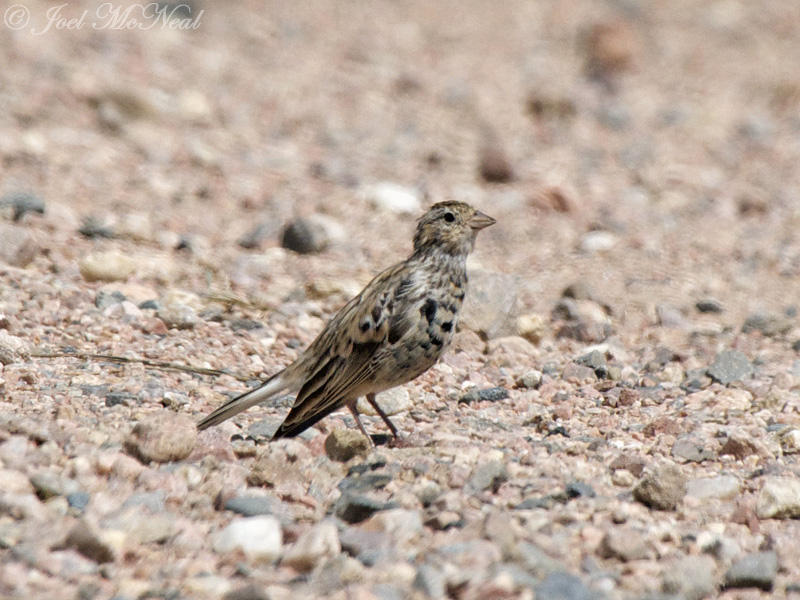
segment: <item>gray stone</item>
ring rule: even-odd
[[[502,387],[492,387],[490,388],[478,389],[474,388],[465,393],[459,400],[460,403],[482,402],[482,401],[493,402],[508,398],[509,396],[508,391]]]
[[[413,582],[414,587],[422,592],[426,597],[434,599],[443,598],[446,596],[446,580],[442,571],[436,567],[427,563],[419,566]]]
[[[557,572],[549,575],[535,588],[536,598],[540,598],[550,600],[599,600],[602,596],[589,589],[577,576],[563,572]]]
[[[360,431],[354,429],[344,428],[339,428],[333,430],[327,437],[325,441],[325,450],[328,457],[332,460],[341,462],[345,462],[353,458],[358,455],[368,453],[371,447],[370,442]]]
[[[747,317],[742,327],[742,333],[748,333],[754,331],[762,332],[762,335],[770,337],[783,334],[791,330],[794,324],[793,320],[784,316],[758,313]]]
[[[686,493],[686,479],[677,465],[666,463],[655,467],[650,471],[645,473],[633,490],[633,494],[635,499],[649,507],[661,510],[674,510]]]
[[[541,371],[535,370],[530,370],[517,379],[517,385],[530,389],[537,389],[541,384],[543,375]]]
[[[694,479],[689,481],[687,485],[687,495],[703,500],[712,499],[728,500],[733,498],[739,494],[741,487],[739,479],[732,475],[721,475],[719,476]]]
[[[695,303],[695,307],[699,312],[704,313],[723,313],[723,307],[721,303],[715,299],[709,298],[699,300]]]
[[[162,490],[157,490],[150,492],[139,492],[131,494],[123,503],[121,508],[126,508],[140,506],[144,507],[152,513],[158,513],[165,510],[165,503],[166,493]]]
[[[26,228],[6,223],[0,223],[0,263],[5,263],[11,266],[18,267],[25,267],[31,262],[39,251],[39,248],[35,241],[33,236]]]
[[[466,485],[467,491],[478,492],[489,490],[495,493],[502,483],[508,480],[508,472],[504,462],[498,460],[488,461],[477,466],[472,473],[469,480]]]
[[[711,556],[703,555],[697,556],[687,556],[680,559],[663,571],[662,590],[667,593],[676,594],[685,600],[700,600],[711,596],[716,590],[717,584],[715,576],[716,564]]]
[[[302,254],[318,253],[326,249],[330,244],[335,236],[331,234],[331,228],[327,223],[328,219],[318,215],[310,217],[295,219],[286,225],[281,236],[281,247]]]
[[[197,437],[197,430],[195,424],[189,417],[162,410],[146,417],[135,425],[125,442],[125,449],[144,463],[152,461],[157,462],[166,462],[182,460],[188,456],[194,449]]]
[[[386,503],[375,500],[366,496],[348,493],[346,492],[341,495],[334,505],[334,513],[343,520],[349,523],[357,523],[365,520],[377,512],[395,507],[394,503]]]
[[[248,517],[263,515],[276,515],[280,514],[284,511],[279,500],[275,498],[267,496],[235,496],[227,500],[224,504],[224,509]]]
[[[773,551],[750,553],[734,563],[725,574],[724,584],[726,588],[736,588],[755,587],[767,591],[771,591],[777,574],[778,564],[777,554]]]
[[[0,200],[0,206],[9,206],[13,208],[13,221],[20,221],[24,215],[29,212],[34,212],[40,214],[44,214],[45,210],[45,203],[42,198],[32,193],[26,192],[13,192],[3,196]]]
[[[760,519],[779,518],[777,519],[800,518],[800,480],[786,477],[769,477],[765,481],[757,499],[756,508],[756,514]]]
[[[258,516],[254,517],[241,517],[235,519],[217,535],[213,543],[213,550],[219,553],[227,553],[240,550],[250,559],[259,562],[270,562],[276,559],[281,553],[283,536],[280,524],[277,519],[271,516]]]
[[[386,486],[393,478],[387,473],[365,473],[357,476],[353,475],[341,480],[337,486],[340,491],[345,492],[362,492],[376,489],[380,489]]]
[[[79,490],[79,486],[77,482],[60,474],[51,472],[41,472],[35,474],[30,477],[30,481],[35,490],[38,497],[43,500],[58,496],[63,496]]]
[[[157,315],[164,323],[168,328],[184,330],[191,329],[200,323],[200,319],[195,309],[187,304],[176,302],[166,302],[157,309]]]
[[[583,482],[578,481],[574,481],[567,484],[565,490],[566,496],[569,498],[585,497],[592,498],[596,496],[595,490],[589,485]]]
[[[606,558],[612,558],[621,560],[625,562],[648,558],[651,553],[646,539],[644,535],[638,531],[629,527],[611,529],[604,536],[598,549],[599,556]]]
[[[727,385],[733,382],[740,381],[750,376],[753,371],[752,365],[746,356],[742,352],[735,350],[725,350],[717,354],[717,355],[712,365],[708,368],[707,373],[709,377],[718,382]]]
[[[691,462],[701,462],[716,459],[716,453],[705,447],[704,440],[700,439],[694,435],[690,434],[679,437],[674,443],[671,450],[671,455],[676,458],[682,459]]]
[[[252,583],[226,592],[222,598],[224,600],[270,600],[270,597],[262,586]]]
[[[546,554],[542,549],[531,543],[523,541],[518,543],[513,553],[524,568],[534,576],[538,578],[543,578],[551,574],[562,571],[566,568],[562,563]]]
[[[67,495],[66,497],[69,507],[77,511],[82,512],[88,505],[90,501],[90,493],[79,491]]]
[[[396,387],[389,390],[384,391],[377,396],[376,401],[383,411],[389,416],[395,415],[409,410],[414,406],[408,391],[405,387]],[[362,414],[373,416],[377,416],[378,414],[369,402],[363,397],[357,401],[357,409]]]

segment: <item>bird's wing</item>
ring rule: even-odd
[[[362,292],[339,311],[305,353],[316,362],[308,365],[308,375],[298,394],[292,409],[275,437],[279,437],[298,433],[341,406],[341,402],[349,400],[352,392],[373,375],[375,368],[373,358],[378,350],[401,340],[412,329],[417,304],[421,301],[422,288],[413,274],[402,263],[378,275]]]

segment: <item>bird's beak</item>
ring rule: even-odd
[[[493,218],[480,211],[476,211],[476,213],[472,216],[468,222],[468,224],[472,229],[479,230],[483,229],[496,223],[496,220]]]

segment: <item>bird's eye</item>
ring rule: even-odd
[[[454,222],[455,220],[455,216],[454,214],[450,212],[446,212],[444,215],[444,220],[447,222]]]

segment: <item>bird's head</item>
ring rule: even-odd
[[[422,252],[432,250],[436,250],[454,255],[467,254],[473,249],[476,236],[478,231],[495,223],[495,219],[477,210],[465,203],[453,201],[446,201],[435,204],[419,219],[414,239],[414,252]]]

